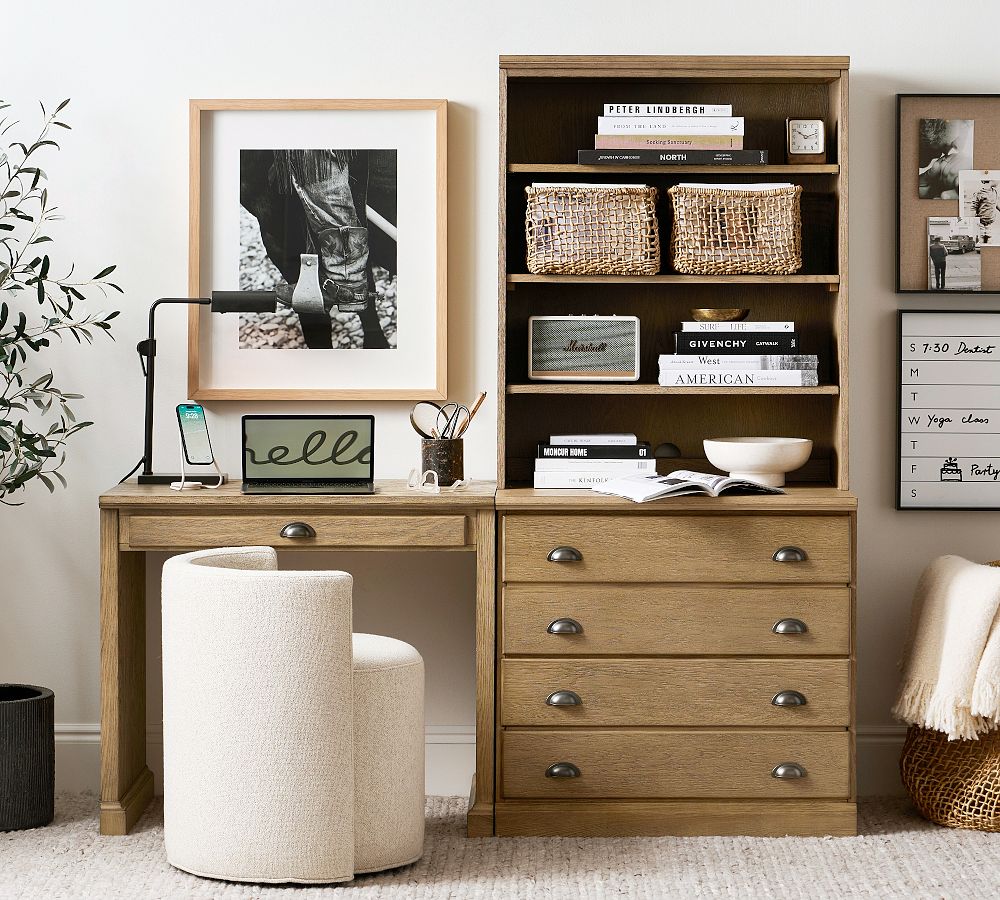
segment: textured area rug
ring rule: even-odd
[[[429,797],[426,854],[417,864],[397,870],[361,877],[346,885],[325,887],[267,886],[232,884],[197,878],[172,868],[166,861],[162,841],[162,803],[158,799],[128,838],[100,837],[96,825],[97,801],[92,795],[63,795],[58,798],[56,821],[45,829],[0,834],[0,896],[3,900],[141,898],[222,898],[228,900],[283,898],[352,898],[480,900],[498,898],[584,898],[801,898],[807,900],[854,897],[891,898],[996,898],[1000,892],[1000,835],[943,829],[924,821],[902,800],[868,800],[861,805],[861,836],[854,838],[638,838],[586,839],[570,838],[466,839],[463,830],[466,801],[461,798]]]

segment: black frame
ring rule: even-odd
[[[904,315],[942,314],[949,315],[957,315],[970,314],[975,315],[990,314],[1000,316],[1000,310],[940,309],[919,309],[905,310],[899,309],[897,313],[897,357],[896,380],[897,395],[896,404],[896,460],[895,464],[896,484],[895,509],[899,511],[953,511],[976,512],[993,512],[1000,511],[1000,507],[930,506],[901,506],[902,487],[901,474],[902,413],[902,324]]]
[[[938,295],[943,292],[926,289],[903,289],[900,285],[901,181],[900,153],[901,147],[901,111],[902,101],[906,99],[923,98],[929,99],[954,98],[992,99],[1000,101],[1000,94],[988,93],[897,93],[896,97],[896,129],[895,152],[896,178],[896,203],[895,294],[933,294]],[[971,296],[1000,294],[1000,289],[993,290],[965,291],[948,291],[949,295]]]
[[[371,428],[372,452],[372,460],[369,478],[324,478],[316,480],[328,481],[332,486],[342,482],[349,482],[369,480],[374,482],[374,466],[375,416],[362,414],[355,415],[341,414],[303,414],[291,415],[275,414],[267,415],[250,414],[241,416],[241,474],[244,484],[248,481],[246,474],[246,420],[281,420],[285,421],[294,420],[358,420],[365,419],[369,420]],[[249,481],[263,483],[279,480],[295,480],[276,476],[272,479],[264,478],[254,478]]]

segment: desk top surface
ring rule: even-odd
[[[376,479],[376,493],[369,495],[325,495],[307,494],[249,495],[241,493],[239,481],[230,482],[216,489],[175,491],[164,485],[138,485],[134,483],[120,484],[100,496],[100,508],[184,510],[225,510],[262,512],[272,509],[352,510],[362,512],[368,509],[395,509],[400,511],[445,512],[474,509],[493,509],[496,483],[492,481],[473,481],[463,490],[433,494],[409,488],[403,479]]]

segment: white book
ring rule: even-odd
[[[614,134],[644,134],[667,135],[674,134],[691,136],[706,135],[742,136],[744,132],[744,117],[677,116],[667,117],[607,117],[603,116],[598,118],[597,133],[605,135]]]
[[[588,470],[611,471],[623,475],[632,472],[655,472],[655,459],[589,458],[575,459],[569,458],[536,458],[535,463],[535,472],[576,472]]]
[[[604,117],[665,116],[723,116],[727,117],[732,115],[732,104],[673,103],[642,103],[612,103],[604,104]]]
[[[636,434],[622,433],[609,433],[607,434],[582,434],[550,435],[549,443],[557,445],[635,445],[639,443]]]
[[[548,472],[536,472],[534,476],[533,485],[535,489],[546,488],[586,489],[623,477],[622,471],[601,470],[582,470],[571,472],[562,471]]]
[[[676,355],[660,355],[659,360],[659,371],[663,373],[694,370],[726,370],[730,371],[761,370],[810,370],[815,371],[818,367],[818,355],[777,354],[770,355],[704,354],[678,354]]]
[[[816,370],[780,370],[686,369],[684,370],[661,370],[658,381],[661,386],[668,387],[756,387],[793,386],[818,386],[818,380]]]
[[[795,332],[795,323],[791,321],[774,321],[770,322],[750,321],[735,322],[683,321],[681,330],[685,332],[741,331],[748,332]]]

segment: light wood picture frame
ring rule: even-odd
[[[191,307],[188,323],[188,396],[194,400],[439,400],[447,397],[447,99],[196,99],[190,101],[190,162],[189,297],[209,297],[212,290],[278,289],[280,302],[264,333],[256,314],[212,315],[207,307]],[[317,254],[322,299],[352,299],[337,284],[355,289],[355,299],[370,304],[362,314],[356,302],[333,307],[332,346],[308,344],[292,304],[301,251]],[[348,198],[318,222],[310,202],[319,195],[295,167],[305,165],[321,191]],[[271,191],[254,209],[265,218],[266,239],[245,203]],[[392,271],[377,258],[376,237],[391,245]],[[374,194],[384,198],[394,215],[384,216],[365,202]],[[268,208],[281,203],[283,214],[267,218]],[[363,231],[363,258],[352,242]],[[294,235],[289,218],[302,218]],[[402,291],[400,307],[395,302],[397,283]],[[370,257],[367,232],[373,232]],[[262,186],[256,196],[247,187]]]

